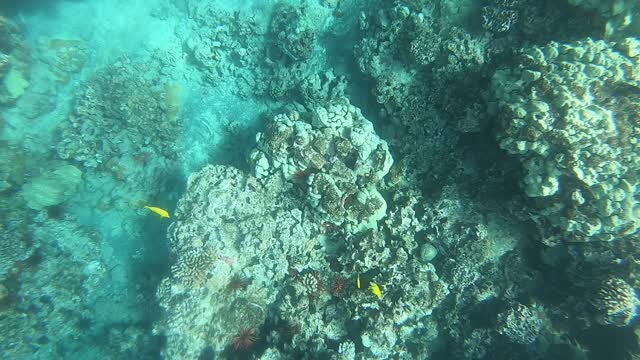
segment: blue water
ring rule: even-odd
[[[640,332],[637,321],[640,224],[640,121],[640,5],[633,1],[407,0],[381,1],[341,0],[270,1],[184,0],[73,0],[33,1],[0,1],[0,359],[635,359],[640,357]]]

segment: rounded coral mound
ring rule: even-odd
[[[559,228],[573,241],[609,241],[632,234],[640,228],[640,208],[637,189],[640,178],[640,163],[636,155],[640,152],[637,136],[640,132],[640,123],[636,115],[640,109],[640,98],[637,94],[640,87],[640,41],[631,38],[620,42],[594,41],[589,39],[568,44],[550,43],[543,47],[534,47],[522,51],[519,67],[514,70],[497,71],[492,81],[499,103],[500,128],[497,135],[501,147],[520,158],[526,173],[523,186],[527,196],[538,198],[544,216],[549,223]]]
[[[598,322],[607,325],[625,326],[629,324],[636,315],[636,306],[638,302],[634,289],[622,279],[614,278],[610,278],[603,282],[594,294],[591,295],[590,302],[599,313]]]
[[[350,104],[346,97],[336,100],[325,106],[317,106],[313,111],[301,113],[294,111],[277,115],[268,123],[265,132],[257,135],[258,141],[257,146],[250,154],[257,178],[264,178],[270,175],[279,174],[288,181],[299,185],[304,180],[307,201],[323,216],[324,220],[334,224],[344,224],[356,230],[362,230],[375,227],[377,221],[385,216],[387,205],[378,188],[383,178],[389,171],[393,162],[387,143],[375,133],[372,123],[363,116],[360,110]]]

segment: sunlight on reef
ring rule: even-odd
[[[640,253],[640,4],[630,0],[305,0],[301,1],[161,0],[28,0],[0,3],[0,359],[37,359],[635,359],[640,358],[640,327],[637,318]]]

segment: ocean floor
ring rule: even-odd
[[[640,357],[640,328],[635,320],[640,258],[640,120],[640,6],[631,1],[405,0],[383,1],[333,0],[274,1],[182,0],[54,0],[0,3],[0,359],[635,359]]]

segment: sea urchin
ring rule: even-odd
[[[234,275],[229,281],[226,286],[225,291],[228,293],[233,293],[237,291],[245,290],[250,283],[250,280],[239,275]]]
[[[231,343],[235,351],[245,351],[249,349],[253,346],[257,339],[257,332],[255,328],[245,328],[241,329],[237,335],[233,337]]]
[[[339,298],[344,297],[346,291],[347,285],[346,279],[340,275],[337,275],[335,278],[331,288],[331,291],[334,296],[339,297]]]

